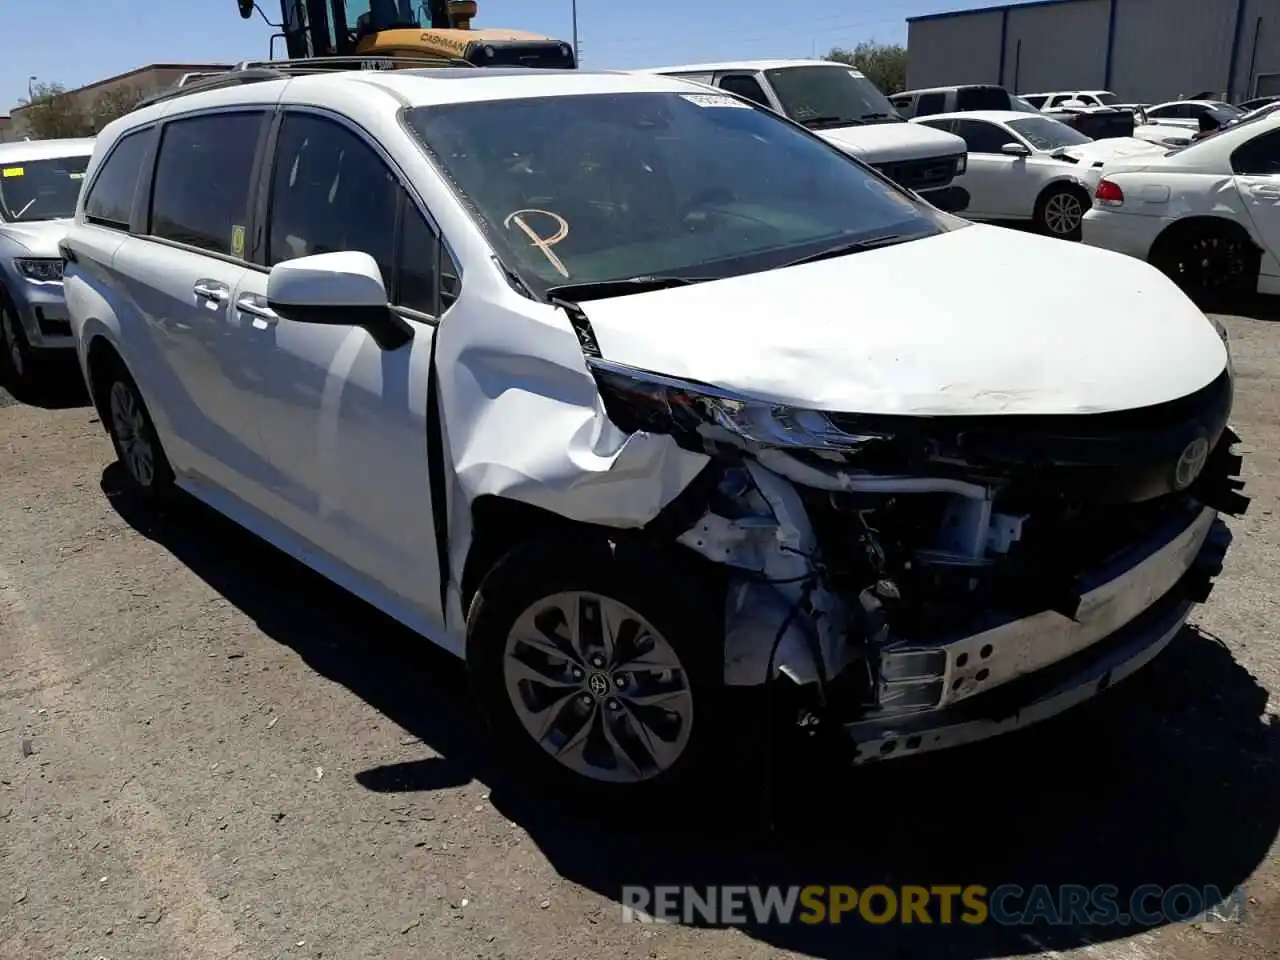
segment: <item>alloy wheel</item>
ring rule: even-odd
[[[112,384],[109,396],[112,430],[125,464],[134,480],[142,487],[149,488],[155,477],[155,460],[153,448],[148,436],[146,417],[134,390],[123,381],[117,380]]]
[[[1075,194],[1068,192],[1060,192],[1050,197],[1045,204],[1044,215],[1045,225],[1054,236],[1069,236],[1080,228],[1084,214],[1083,204]]]
[[[1189,285],[1201,290],[1210,290],[1236,287],[1241,282],[1247,270],[1246,256],[1243,241],[1221,233],[1211,232],[1201,234],[1193,238],[1187,246],[1186,252],[1178,264],[1178,271]]]
[[[639,614],[619,601],[590,592],[564,592],[545,597],[525,610],[509,632],[502,666],[508,697],[523,727],[544,750],[575,773],[594,780],[617,783],[634,783],[651,779],[673,766],[687,746],[693,722],[693,699],[686,671],[671,644]]]

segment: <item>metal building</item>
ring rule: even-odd
[[[1280,0],[1034,0],[1023,3],[922,16],[908,19],[908,88],[915,89],[963,83],[998,83],[1017,93],[1077,89],[1110,89],[1126,102],[1156,102],[1211,91],[1234,102],[1280,92]]]

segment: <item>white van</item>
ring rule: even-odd
[[[648,68],[642,72],[676,76],[714,86],[750,99],[801,124],[942,209],[956,213],[964,209],[965,193],[953,188],[952,179],[966,170],[967,156],[965,142],[956,136],[906,123],[886,97],[862,73],[843,64],[822,60],[755,60]]]

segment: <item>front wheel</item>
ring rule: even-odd
[[[1083,217],[1092,204],[1081,189],[1070,187],[1056,187],[1046,192],[1037,203],[1034,213],[1034,222],[1040,233],[1067,240],[1081,240]]]
[[[35,358],[26,337],[24,329],[11,304],[0,298],[0,353],[0,368],[4,373],[10,385],[17,392],[29,391],[35,382]]]
[[[602,538],[569,536],[533,542],[508,554],[481,583],[468,615],[468,664],[480,705],[504,755],[542,782],[550,781],[571,792],[632,798],[668,795],[710,769],[720,714],[723,638],[714,591],[693,588],[697,578],[677,574],[679,564],[642,546],[613,544]]]

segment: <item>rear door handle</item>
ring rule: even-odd
[[[204,279],[198,281],[193,285],[192,292],[197,299],[215,303],[222,303],[228,299],[230,292],[228,285],[215,280]]]
[[[266,297],[258,294],[243,294],[236,300],[236,310],[254,318],[256,326],[260,320],[262,325],[273,324],[279,321],[279,315],[269,307]]]

